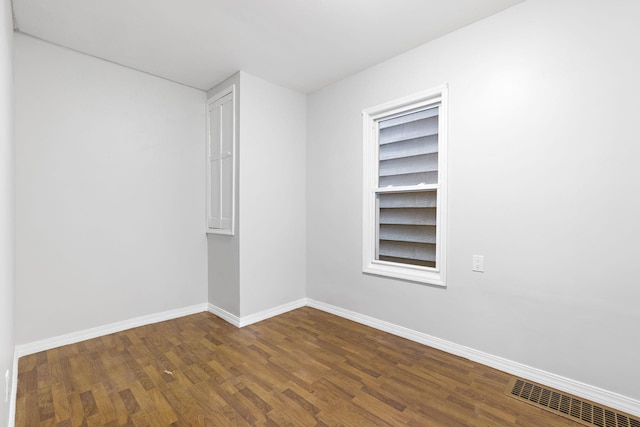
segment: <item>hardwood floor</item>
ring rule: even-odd
[[[253,325],[238,329],[207,312],[129,330],[23,357],[19,362],[16,426],[241,426],[245,425],[284,426],[371,426],[375,425],[444,426],[573,426],[580,425],[503,395],[510,375],[311,308],[305,307]]]

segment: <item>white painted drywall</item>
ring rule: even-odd
[[[208,91],[210,98],[232,84],[236,84],[237,135],[236,232],[234,236],[208,235],[209,285],[209,302],[240,318],[299,300],[305,296],[306,265],[305,254],[305,182],[306,95],[271,83],[244,72],[239,72]]]
[[[634,398],[640,398],[637,378],[640,343],[638,339],[640,288],[637,275],[640,207],[640,146],[637,135],[640,64],[640,3],[632,1],[564,0],[530,0],[309,95],[308,112],[307,186],[307,297],[325,302]],[[444,83],[450,84],[449,113],[449,206],[448,287],[443,289],[361,273],[362,109]],[[485,255],[485,273],[471,271],[473,254]]]
[[[16,342],[20,344],[206,302],[207,263],[204,230],[205,163],[204,158],[205,92],[183,86],[18,34],[15,39],[17,235]]]
[[[14,240],[14,163],[13,122],[13,84],[12,80],[13,62],[13,29],[11,7],[10,0],[2,0],[0,7],[0,426],[9,426],[9,404],[6,400],[5,391],[5,372],[10,369],[9,378],[12,378],[14,351],[14,294],[15,274],[14,261],[15,257]]]
[[[235,74],[209,90],[207,94],[209,98],[217,95],[231,86],[235,84],[236,140],[236,182],[235,193],[235,232],[233,236],[218,234],[207,234],[208,259],[208,302],[240,318],[240,238],[242,226],[238,221],[240,191],[238,179],[240,163],[239,157],[240,137],[240,72]]]
[[[302,94],[268,82],[241,71],[240,114],[240,172],[239,223],[241,230],[240,253],[240,310],[242,317],[298,300],[305,296],[305,273],[306,269],[305,250],[305,184],[306,97]]]

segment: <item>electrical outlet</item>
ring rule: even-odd
[[[484,272],[484,256],[480,255],[473,255],[473,263],[472,270],[478,272]]]
[[[5,403],[9,401],[9,387],[10,377],[10,373],[9,369],[7,369],[5,375]]]

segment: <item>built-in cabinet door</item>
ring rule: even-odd
[[[208,125],[209,129],[208,148],[207,217],[207,232],[212,233],[233,235],[235,226],[235,119],[235,95],[234,86],[210,99],[208,103]]]

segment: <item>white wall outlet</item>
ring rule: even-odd
[[[5,403],[9,401],[9,387],[10,377],[10,373],[9,369],[7,369],[5,375]]]
[[[478,272],[484,272],[484,256],[480,255],[473,255],[473,263],[472,270]]]

